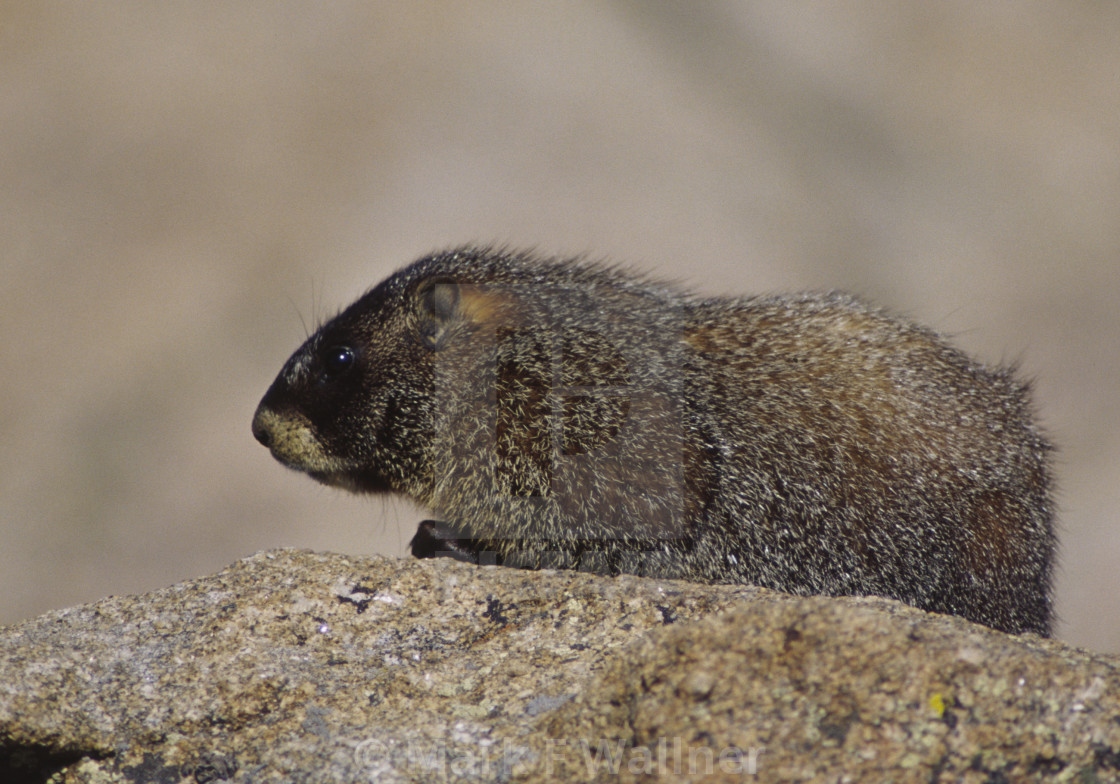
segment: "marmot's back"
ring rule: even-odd
[[[283,462],[325,482],[356,490],[403,493],[430,507],[471,551],[491,550],[508,563],[621,571],[710,582],[747,582],[796,593],[884,595],[1007,630],[1049,633],[1052,541],[1047,444],[1033,424],[1026,389],[1010,372],[976,364],[932,333],[839,294],[700,300],[612,268],[469,248],[425,258],[397,273],[320,329],[294,354],[264,398],[254,420],[254,433]]]
[[[698,487],[698,495],[712,499],[712,521],[752,521],[750,525],[725,524],[722,532],[749,556],[742,580],[798,593],[888,595],[925,608],[961,615],[1000,628],[1048,633],[1052,539],[1047,444],[1033,424],[1025,387],[1008,372],[978,365],[928,331],[893,318],[840,294],[714,302],[697,306],[696,331],[687,338],[702,369],[693,377],[702,389],[685,397],[691,401],[724,400],[718,407],[698,405],[694,413],[701,443],[735,445],[711,487]]]

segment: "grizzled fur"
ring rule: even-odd
[[[609,267],[481,248],[465,248],[424,258],[390,277],[322,327],[293,355],[261,402],[252,429],[278,460],[323,482],[357,491],[402,493],[432,510],[443,522],[426,522],[412,547],[420,556],[446,549],[471,557],[490,552],[507,564],[577,568],[714,582],[750,583],[799,594],[881,595],[1010,631],[1050,633],[1050,584],[1054,544],[1047,443],[1034,424],[1025,385],[1006,370],[978,365],[933,333],[838,293],[703,300]]]

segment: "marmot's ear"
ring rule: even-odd
[[[460,326],[479,327],[489,324],[495,324],[511,315],[511,297],[499,287],[490,285],[462,284],[443,278],[434,278],[422,282],[416,291],[417,311],[420,337],[425,346],[436,350],[441,349]]]
[[[430,348],[437,349],[443,345],[451,329],[460,318],[460,285],[451,281],[434,279],[424,282],[417,290],[417,299],[419,322],[419,331],[422,343]]]

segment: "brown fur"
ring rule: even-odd
[[[391,277],[319,329],[291,358],[257,409],[253,432],[285,464],[347,489],[404,494],[431,508],[447,525],[427,525],[468,555],[490,550],[507,563],[627,572],[710,582],[745,582],[801,594],[878,594],[1015,632],[1049,633],[1053,544],[1048,445],[1034,424],[1026,387],[1010,370],[980,366],[930,332],[838,293],[702,300],[609,267],[480,248],[465,248],[424,258]]]

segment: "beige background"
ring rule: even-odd
[[[501,241],[556,252],[592,251],[718,293],[842,287],[925,321],[989,361],[1016,359],[1037,382],[1037,401],[1060,452],[1062,558],[1057,587],[1061,637],[1098,650],[1120,652],[1120,512],[1120,5],[1113,3],[652,2],[374,3],[6,3],[0,19],[0,325],[0,623],[102,596],[145,590],[212,571],[256,549],[286,545],[360,553],[402,553],[420,513],[403,501],[350,497],[284,471],[250,437],[254,404],[308,327],[419,253],[465,240]]]

